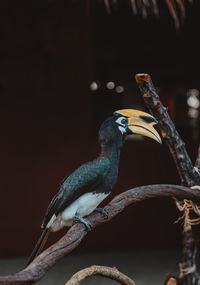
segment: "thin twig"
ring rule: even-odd
[[[68,254],[76,248],[81,242],[87,234],[86,228],[83,224],[79,223],[74,225],[68,230],[67,234],[60,239],[60,240],[44,251],[25,269],[14,275],[4,276],[0,276],[0,285],[11,285],[15,284],[19,285],[24,284],[22,285],[32,284],[40,280],[53,265],[59,260],[63,257]],[[175,197],[178,199],[188,199],[192,200],[196,202],[200,200],[200,191],[193,190],[189,188],[183,186],[173,185],[169,185],[152,185],[137,187],[129,190],[115,197],[105,208],[108,213],[108,218],[107,218],[99,213],[95,212],[87,217],[93,228],[105,222],[109,221],[121,212],[128,206],[135,203],[148,199],[152,198],[165,197]]]
[[[135,285],[135,282],[127,276],[119,271],[117,268],[110,267],[104,266],[100,266],[94,265],[87,268],[81,270],[74,274],[67,283],[64,284],[67,285],[78,285],[85,279],[93,275],[100,275],[114,280],[117,281],[123,285]]]

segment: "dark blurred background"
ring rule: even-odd
[[[97,131],[102,121],[116,109],[128,107],[146,110],[134,79],[134,74],[141,72],[150,73],[161,97],[185,142],[192,161],[195,161],[199,139],[199,53],[200,47],[198,30],[200,22],[199,14],[200,2],[195,0],[193,5],[187,7],[186,19],[180,30],[176,31],[172,18],[164,3],[160,8],[160,17],[149,15],[145,21],[140,15],[134,17],[129,1],[119,1],[117,5],[111,7],[111,15],[107,14],[103,1],[64,0],[50,1],[13,1],[0,1],[0,158],[1,179],[0,190],[0,226],[1,230],[0,257],[12,257],[29,255],[41,232],[40,226],[48,204],[58,189],[63,178],[84,162],[95,158],[99,152]],[[146,250],[179,248],[181,244],[181,225],[174,224],[179,214],[171,199],[148,200],[130,207],[107,224],[103,224],[89,234],[76,251],[81,253],[114,250]],[[138,138],[126,142],[121,154],[119,179],[114,191],[104,204],[117,194],[135,186],[162,183],[179,183],[179,178],[166,144],[160,145],[150,140]],[[49,241],[49,245],[66,232],[66,228],[62,233],[52,235]]]

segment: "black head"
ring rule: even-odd
[[[130,131],[128,128],[128,120],[125,116],[121,116],[121,115],[116,114],[106,119],[102,124],[99,130],[99,139],[101,143],[106,143],[106,144],[110,143],[114,143],[119,142],[121,146],[122,145],[125,135],[130,133]]]

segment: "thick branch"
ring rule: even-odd
[[[194,168],[186,150],[185,145],[178,133],[173,123],[168,114],[166,108],[162,104],[152,82],[151,77],[147,74],[137,74],[135,77],[146,104],[151,113],[157,118],[163,139],[165,139],[167,143],[175,163],[181,179],[181,184],[190,187],[194,185],[200,185],[200,176]],[[183,250],[182,263],[180,264],[182,273],[185,272],[181,276],[181,284],[185,284],[189,285],[198,283],[199,279],[196,273],[195,254],[195,242],[191,226],[185,223],[184,228]],[[197,164],[199,163],[197,157]]]
[[[200,185],[200,177],[194,168],[186,150],[185,145],[168,114],[166,108],[162,104],[157,93],[153,84],[151,78],[148,74],[137,74],[135,77],[138,84],[146,105],[151,113],[157,119],[159,123],[159,127],[161,131],[162,138],[166,141],[173,157],[181,179],[181,184],[190,187],[194,185]]]
[[[17,274],[8,276],[0,277],[0,285],[17,284],[31,284],[36,282],[40,280],[45,274],[56,262],[69,253],[78,246],[85,236],[86,236],[87,232],[84,225],[79,223],[72,226],[68,231],[66,235],[57,242],[43,252],[25,269]],[[200,191],[193,190],[189,188],[183,186],[171,185],[148,185],[150,186],[145,186],[134,188],[123,193],[115,197],[105,208],[108,212],[108,218],[107,218],[96,212],[87,217],[93,228],[99,225],[112,219],[118,214],[124,210],[124,208],[131,204],[132,204],[148,199],[152,198],[165,197],[175,197],[178,199],[188,199],[192,200],[196,202],[200,200]]]
[[[65,285],[77,285],[81,284],[82,281],[88,277],[89,277],[93,275],[100,275],[117,281],[123,285],[135,285],[135,282],[127,276],[119,271],[117,268],[110,267],[104,266],[100,266],[94,265],[87,268],[81,270],[74,274],[70,279]]]

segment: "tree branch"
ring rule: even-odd
[[[67,283],[64,284],[67,285],[78,285],[85,279],[93,275],[100,275],[117,281],[123,285],[135,285],[135,282],[127,276],[119,271],[117,270],[119,269],[105,266],[100,266],[95,265],[88,267],[79,271],[73,275]]]
[[[200,177],[194,168],[190,158],[186,150],[185,145],[183,141],[177,131],[171,119],[168,114],[167,110],[162,104],[154,86],[151,79],[150,75],[146,74],[136,74],[135,78],[140,90],[146,105],[153,116],[157,119],[159,123],[158,127],[160,128],[162,137],[166,142],[169,148],[176,165],[181,180],[181,184],[190,187],[194,185],[200,185]]]
[[[137,74],[135,77],[137,83],[143,96],[145,102],[151,114],[155,116],[159,123],[159,127],[163,138],[166,142],[169,148],[176,165],[181,181],[181,184],[190,187],[194,185],[200,185],[200,176],[193,166],[191,161],[187,153],[184,142],[183,142],[167,112],[166,108],[163,106],[152,82],[150,75],[146,74]],[[188,216],[190,212],[185,211],[185,218],[184,229],[183,246],[182,263],[180,264],[181,276],[181,284],[191,285],[195,284],[199,282],[199,278],[196,272],[196,265],[195,261],[196,251],[196,244],[191,227],[191,224],[188,223]],[[199,153],[196,164],[198,167],[199,161],[200,153]],[[186,206],[186,203],[181,203]]]
[[[21,284],[25,285],[34,283],[40,280],[45,274],[56,262],[69,253],[75,249],[85,237],[87,233],[86,229],[84,225],[79,223],[72,226],[68,231],[65,236],[60,239],[60,240],[44,251],[25,269],[14,275],[0,277],[0,285],[11,285],[9,284],[21,285]],[[115,197],[105,208],[108,212],[108,218],[104,217],[100,213],[94,212],[87,217],[93,228],[105,222],[109,221],[121,212],[128,206],[135,203],[148,199],[152,198],[165,197],[175,197],[178,199],[188,199],[192,200],[196,202],[200,200],[200,191],[193,190],[184,186],[172,185],[162,184],[164,185],[153,185],[143,186],[131,189]]]

